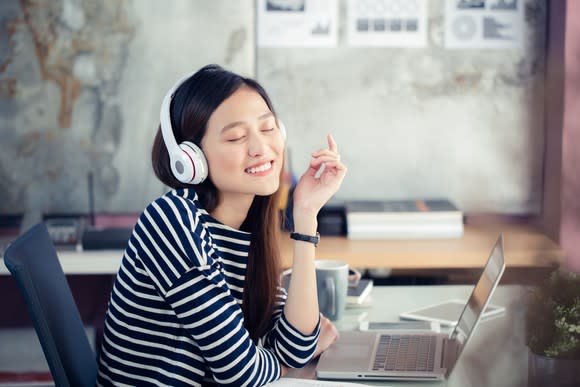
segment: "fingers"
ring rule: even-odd
[[[320,178],[328,167],[333,167],[340,159],[340,155],[333,151],[329,149],[321,149],[313,154],[309,165],[315,179],[320,179]],[[341,169],[340,165],[338,168]],[[334,147],[336,145],[334,142]]]
[[[339,156],[332,154],[324,154],[314,157],[310,160],[310,167],[316,168],[320,166],[323,163],[335,162],[340,160],[340,156]]]
[[[325,152],[327,152],[331,154],[338,154],[338,147],[336,142],[331,134],[328,134],[327,137],[328,148],[322,148],[313,153],[313,156],[315,156]]]
[[[328,134],[327,136],[328,148],[322,148],[312,153],[312,157],[310,161],[308,174],[314,176],[315,179],[319,179],[328,172],[339,176],[346,173],[346,166],[341,162],[341,158],[338,152],[338,147],[332,135]]]
[[[335,158],[340,158],[340,155],[336,152],[332,151],[329,149],[321,149],[317,151],[312,153],[312,157],[320,157],[324,155],[331,156]]]
[[[315,179],[320,179],[320,178],[326,167],[326,164],[324,163],[323,162],[315,173],[314,176]]]
[[[339,338],[339,334],[337,329],[333,323],[321,313],[320,314],[320,333],[319,338],[315,352],[314,357],[316,357],[325,350]]]
[[[318,175],[318,170],[321,169],[320,175],[324,175],[326,173],[331,173],[335,175],[339,174],[343,174],[347,172],[347,168],[342,162],[334,160],[336,161],[330,161],[324,162],[324,168],[319,168],[321,163],[312,162],[310,166],[310,170],[315,176]]]
[[[329,149],[334,152],[337,153],[338,151],[337,145],[332,135],[328,133],[327,137],[328,145],[329,145]]]
[[[310,167],[317,169],[319,168],[321,164],[340,160],[340,156],[337,145],[332,135],[328,133],[327,137],[328,147],[327,149],[322,148],[312,153],[312,159],[310,163]]]
[[[339,333],[335,325],[327,318],[321,315],[321,335],[324,336],[327,343],[329,345],[336,341],[339,337]]]
[[[346,166],[340,161],[336,160],[331,160],[333,161],[326,161],[324,162],[325,166],[325,170],[326,169],[333,167],[337,169],[338,170],[346,170]],[[321,164],[322,163],[318,163],[312,164],[311,162],[311,167],[314,168],[315,168]]]
[[[326,333],[330,333],[333,335],[338,335],[338,331],[333,323],[321,313],[320,315],[321,331],[328,332]]]

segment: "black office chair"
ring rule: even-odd
[[[33,227],[14,241],[6,250],[4,256],[5,265],[14,277],[26,303],[56,386],[94,386],[96,381],[97,365],[95,356],[88,339],[80,315],[46,227],[43,222]]]

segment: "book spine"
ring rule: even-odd
[[[457,225],[433,227],[416,225],[406,227],[382,225],[365,225],[353,226],[349,225],[347,235],[349,239],[430,239],[461,238],[464,232],[463,223]]]

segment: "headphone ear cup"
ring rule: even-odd
[[[183,177],[190,179],[187,181],[180,181],[191,184],[200,184],[208,177],[208,165],[204,154],[200,147],[192,142],[186,141],[179,144],[179,148],[183,151],[182,153],[186,156],[189,162],[189,170],[187,176]]]
[[[190,156],[178,147],[178,148],[173,150],[170,154],[170,164],[172,173],[175,178],[179,181],[183,183],[190,183],[193,177],[194,171],[194,167],[192,162]]]

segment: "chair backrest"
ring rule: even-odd
[[[96,358],[88,339],[80,315],[46,227],[43,223],[36,225],[15,240],[6,250],[4,256],[5,265],[16,280],[18,287],[24,298],[56,386],[94,386],[96,381],[97,365]]]

